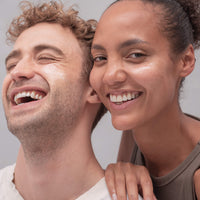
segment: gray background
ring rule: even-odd
[[[115,162],[116,160],[119,144],[121,136],[121,132],[114,130],[111,124],[110,119],[110,115],[106,114],[95,129],[92,137],[92,141],[95,153],[102,167],[105,168],[108,163]],[[200,117],[200,79],[199,81],[200,73],[200,51],[196,52],[197,59],[196,68],[194,72],[186,79],[183,92],[181,96],[181,104],[184,111],[185,112],[195,115]],[[14,17],[19,13],[18,4],[21,1],[5,0],[1,0],[0,5],[0,63],[1,67],[0,74],[0,83],[1,87],[5,74],[5,67],[4,60],[8,53],[10,52],[11,48],[10,46],[6,45],[5,38],[5,34],[9,24],[13,17]],[[2,100],[0,100],[0,168],[4,167],[15,162],[19,146],[19,143],[15,137],[7,130],[6,121],[4,115],[2,104]],[[85,19],[94,18],[98,20],[100,16],[107,6],[115,0],[69,0],[64,2],[68,5],[77,4],[80,12],[81,17]]]

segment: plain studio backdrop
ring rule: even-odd
[[[109,163],[116,161],[121,135],[121,132],[114,129],[111,124],[110,115],[107,113],[99,123],[95,129],[92,136],[92,141],[96,157],[104,169]],[[181,95],[181,104],[184,112],[192,114],[200,118],[200,55],[200,51],[197,51],[196,54],[197,61],[195,71],[185,80],[183,91]],[[12,47],[6,44],[6,39],[5,35],[8,27],[12,19],[19,14],[19,9],[18,5],[20,1],[6,0],[1,0],[0,5],[0,63],[1,67],[0,72],[0,84],[2,88],[3,79],[6,73],[5,68],[5,58],[8,54],[11,51]],[[2,104],[2,100],[0,100],[0,164],[0,168],[4,167],[15,162],[19,146],[18,140],[8,131],[5,117]],[[114,0],[66,0],[68,1],[63,1],[65,4],[71,6],[72,4],[76,4],[82,18],[87,19],[93,18],[98,20],[103,12]]]

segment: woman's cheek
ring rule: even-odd
[[[92,87],[97,93],[99,92],[98,89],[99,89],[98,86],[100,83],[101,85],[97,71],[94,69],[93,68],[90,74],[90,79],[89,80]]]

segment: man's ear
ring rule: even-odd
[[[88,92],[88,96],[87,101],[92,104],[98,103],[102,103],[101,102],[96,92],[93,88],[90,87]]]
[[[185,52],[183,53],[182,58],[182,63],[180,71],[180,75],[181,77],[185,77],[189,75],[194,69],[196,59],[195,58],[194,49],[192,45],[189,45]]]

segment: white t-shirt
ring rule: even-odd
[[[15,165],[12,165],[0,170],[0,200],[24,200],[20,195],[16,189],[14,183],[12,182],[14,177],[14,171]]]
[[[12,165],[0,170],[0,200],[24,200],[17,190],[16,189],[14,183],[12,182],[14,177],[14,171],[15,165]],[[105,178],[102,178],[101,180],[86,192],[77,198],[76,200],[111,200],[105,181]],[[139,200],[141,200],[143,199],[139,197]]]

